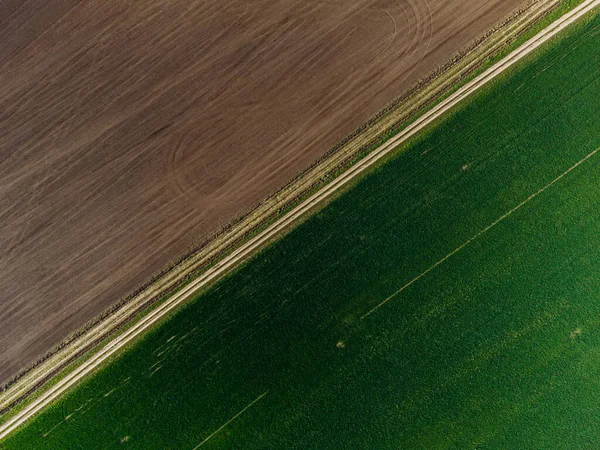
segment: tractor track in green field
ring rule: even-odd
[[[365,319],[408,288],[416,282],[428,274],[472,243],[507,218],[538,196],[551,187],[600,151],[600,147],[594,150],[566,170],[547,184],[529,196],[524,200],[477,233],[462,244],[415,277],[395,292],[386,298],[362,316],[361,320]]]

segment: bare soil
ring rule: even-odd
[[[118,0],[6,0],[0,3],[0,384],[85,323],[123,297],[197,243],[274,192],[391,101],[523,3],[523,0],[362,0],[327,1],[255,0],[125,2]]]

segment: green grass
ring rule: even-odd
[[[600,146],[600,21],[598,15],[509,75],[505,76],[337,200],[198,299],[119,358],[2,443],[4,448],[193,448],[231,419],[237,417],[205,443],[204,448],[587,448],[595,444],[600,426],[600,298],[600,187],[600,154],[593,156],[476,239],[469,240]],[[468,241],[471,242],[367,317],[360,317]]]

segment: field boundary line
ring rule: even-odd
[[[93,371],[161,319],[173,311],[202,288],[230,269],[302,216],[367,170],[397,147],[431,124],[445,113],[512,66],[600,4],[600,0],[586,0],[580,5],[554,22],[496,64],[455,92],[422,116],[397,135],[376,149],[322,189],[310,197],[270,226],[210,268],[205,273],[178,292],[121,335],[116,337],[95,354],[16,414],[0,426],[0,440],[5,437]]]
[[[361,320],[365,319],[416,282],[431,272],[446,261],[483,235],[493,228],[505,219],[520,209],[525,205],[548,189],[597,153],[600,149],[600,147],[598,147],[547,184],[532,194],[520,203],[501,216],[489,225],[481,230],[458,247],[424,271],[415,277],[381,302],[361,317]]]

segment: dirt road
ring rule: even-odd
[[[355,0],[343,2],[268,0],[146,2],[51,0],[5,1],[0,4],[0,277],[0,384],[75,330],[134,289],[188,249],[280,187],[389,102],[521,4],[523,0]]]
[[[209,282],[224,273],[256,248],[263,242],[310,209],[317,203],[331,195],[359,174],[374,164],[401,143],[409,139],[425,127],[437,119],[450,109],[509,68],[594,8],[600,6],[600,0],[587,0],[580,6],[551,25],[508,56],[427,113],[400,134],[374,151],[366,158],[357,164],[325,188],[300,205],[266,230],[229,256],[151,313],[125,333],[115,339],[95,355],[47,391],[8,421],[0,426],[0,439],[1,439],[91,372],[115,353],[134,339],[191,296],[196,291]],[[537,195],[559,180],[590,157],[596,154],[595,150],[534,195]]]

